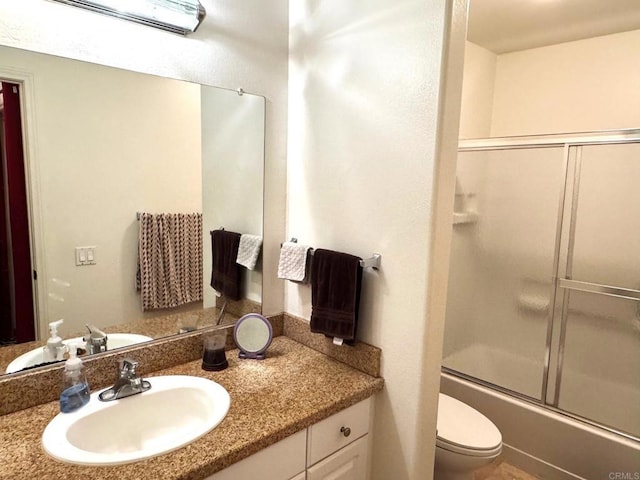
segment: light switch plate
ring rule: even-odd
[[[96,265],[96,246],[84,246],[82,247],[75,247],[75,262],[76,266]]]

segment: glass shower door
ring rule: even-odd
[[[571,147],[576,149],[576,175],[571,216],[568,229],[569,245],[565,263],[561,264],[558,298],[562,303],[560,343],[555,392],[549,402],[561,409],[603,424],[619,431],[640,437],[640,143],[593,145]]]
[[[547,361],[547,338],[554,286],[556,242],[560,203],[563,196],[566,164],[564,147],[536,147],[465,151],[458,154],[457,184],[448,293],[443,366],[464,375],[541,401]]]

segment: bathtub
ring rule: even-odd
[[[503,434],[503,453],[506,461],[546,480],[584,479],[589,480],[640,480],[640,443],[529,402],[466,380],[443,371],[441,377],[441,392],[461,400],[484,414],[493,421]],[[508,363],[496,362],[503,366]]]

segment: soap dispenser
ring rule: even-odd
[[[69,347],[69,354],[70,358],[65,362],[65,367],[63,373],[63,390],[60,397],[60,411],[64,413],[69,413],[77,410],[88,403],[90,398],[90,388],[84,372],[82,360],[77,357],[77,351],[78,345],[72,343]]]
[[[58,336],[57,328],[65,321],[61,319],[57,321],[49,323],[50,337],[47,341],[47,345],[43,347],[43,363],[58,361],[62,360],[65,352],[65,346],[63,345],[62,338]]]

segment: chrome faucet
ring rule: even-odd
[[[123,398],[147,391],[151,388],[151,383],[137,376],[136,369],[138,365],[137,361],[130,359],[123,359],[118,362],[118,377],[114,385],[110,388],[100,393],[98,398],[102,401],[110,401]]]
[[[107,351],[107,341],[108,339],[107,334],[96,327],[92,325],[86,324],[87,329],[89,330],[89,334],[85,335],[82,339],[86,342],[87,348],[87,353],[92,354],[99,353]]]

